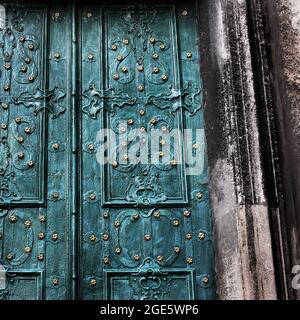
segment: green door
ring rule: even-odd
[[[6,7],[0,40],[0,96],[1,100],[0,187],[0,263],[6,270],[6,286],[0,290],[0,299],[215,299],[215,286],[207,167],[199,51],[195,2],[166,1],[162,4],[141,5],[116,3],[112,7],[111,0],[109,4],[62,5],[58,4],[25,4]]]

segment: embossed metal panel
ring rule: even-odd
[[[195,2],[190,0],[184,4],[169,0],[164,4],[138,5],[133,1],[114,5],[96,2],[76,5],[63,5],[58,2],[39,4],[27,2],[17,5],[6,4],[5,26],[0,30],[0,121],[1,125],[0,158],[0,262],[7,270],[7,287],[0,291],[1,299],[211,299],[215,297],[215,288],[205,138],[197,139],[195,132],[204,130],[202,88]],[[101,165],[102,149],[107,144],[113,160]],[[192,175],[189,160],[198,156],[201,166]],[[104,142],[101,129],[111,129],[116,142],[110,134]],[[187,140],[192,145],[191,154],[186,150]],[[185,134],[185,129],[192,129],[190,137]]]

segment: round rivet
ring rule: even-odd
[[[38,234],[38,239],[43,240],[45,237],[45,233],[41,232]]]
[[[157,67],[153,67],[152,72],[155,73],[159,73],[159,68]]]
[[[117,61],[122,61],[123,60],[123,56],[119,55],[116,57]]]
[[[110,260],[109,261],[109,257],[104,257],[103,260],[104,264],[109,264]]]
[[[88,149],[91,151],[95,150],[94,149],[94,143],[93,145],[92,143],[88,145]]]
[[[144,237],[145,240],[147,241],[151,240],[151,235],[149,234],[145,234]]]
[[[129,44],[129,40],[128,39],[124,39],[123,42],[123,44],[128,45]]]
[[[95,235],[91,235],[90,237],[90,241],[93,242],[94,242],[98,239],[97,238]]]
[[[59,193],[58,192],[54,192],[52,195],[53,200],[54,199],[58,199],[59,197]]]
[[[2,107],[4,110],[8,109],[8,104],[4,103],[2,103]]]
[[[27,64],[29,64],[31,61],[32,60],[28,57],[27,57],[24,59]]]
[[[140,214],[133,214],[132,217],[133,220],[138,220],[140,216],[138,215]]]
[[[143,72],[144,71],[144,67],[140,65],[140,66],[137,67],[137,69],[139,72]]]
[[[157,255],[156,261],[158,262],[162,262],[164,259],[164,257],[160,255],[158,257]]]
[[[187,233],[186,235],[186,239],[189,240],[193,239],[192,238],[192,234],[191,233]]]
[[[176,160],[171,160],[170,163],[171,166],[176,166],[177,163]]]
[[[197,144],[193,144],[193,149],[198,149],[199,147],[199,145]]]
[[[104,219],[107,219],[109,216],[109,212],[108,211],[104,211],[103,216]]]
[[[102,237],[104,241],[110,240],[109,239],[109,235],[107,234],[103,234],[103,237]]]
[[[24,155],[25,156],[23,152],[19,152],[18,155],[19,160],[20,159],[24,159]]]
[[[27,220],[24,222],[25,227],[29,228],[29,226],[30,228],[32,224],[31,221]]]
[[[164,50],[165,49],[165,45],[163,44],[161,44],[160,47],[161,50]]]
[[[34,48],[33,44],[29,44],[28,47],[29,50],[33,50]]]
[[[121,69],[123,73],[126,73],[128,70],[129,69],[125,66],[123,66],[122,69]]]
[[[115,247],[115,252],[116,254],[120,254],[121,252],[121,250],[118,246],[116,249]]]
[[[37,257],[37,258],[39,261],[43,261],[44,259],[44,255],[43,254],[39,254]]]
[[[164,76],[163,74],[161,78],[163,78],[161,79],[165,81],[168,80],[168,76],[164,74]]]
[[[203,193],[201,192],[197,192],[196,196],[198,200],[199,199],[202,199],[203,197]]]
[[[204,240],[205,238],[205,233],[204,232],[200,232],[198,236],[200,240]]]
[[[25,37],[24,36],[20,36],[19,39],[19,41],[24,42],[25,41]]]
[[[90,18],[94,15],[90,12],[88,12],[87,15],[88,18]]]
[[[7,124],[6,123],[2,123],[1,126],[2,129],[6,130],[7,128]]]
[[[46,216],[43,215],[39,217],[40,222],[43,223],[46,221]]]
[[[14,259],[14,255],[10,253],[8,254],[7,254],[6,258],[8,258],[6,259],[10,261]]]
[[[121,127],[120,130],[122,133],[126,132],[126,128],[125,127]]]
[[[187,58],[192,58],[192,53],[191,52],[187,52]]]
[[[53,241],[57,241],[59,236],[58,235],[57,233],[53,233],[51,237],[51,238]]]
[[[121,157],[125,160],[128,160],[129,158],[129,156],[127,155],[123,155],[123,157]]]
[[[96,199],[96,195],[94,194],[90,194],[89,197],[90,200],[95,200]]]
[[[117,229],[121,224],[119,220],[116,220],[114,223],[114,225]]]
[[[166,126],[162,126],[161,129],[163,132],[167,132],[168,130]]]
[[[134,121],[133,119],[128,119],[127,123],[129,124],[127,125],[131,125],[135,122]]]
[[[9,63],[5,63],[4,67],[5,67],[6,70],[10,70],[11,68],[11,64]]]
[[[90,282],[90,286],[96,286],[97,282],[96,279],[91,279]]]
[[[13,215],[11,215],[9,216],[9,220],[11,223],[15,223],[17,220],[17,216]]]
[[[137,261],[140,260],[140,256],[138,255],[134,255],[133,258],[133,260]]]
[[[25,253],[30,253],[31,252],[31,248],[29,247],[25,247],[24,250]]]
[[[159,157],[163,157],[164,156],[164,152],[160,151],[159,153]]]
[[[182,16],[187,16],[188,14],[189,13],[185,10],[184,9],[181,13]]]
[[[22,119],[19,117],[18,116],[15,120],[15,122],[19,124],[20,123],[22,122]]]
[[[58,143],[54,143],[53,145],[52,143],[52,147],[54,150],[58,150],[60,147],[60,145]]]
[[[193,259],[189,257],[189,258],[186,259],[186,261],[188,264],[192,264],[193,263]]]
[[[122,141],[121,144],[122,147],[126,147],[127,145],[128,144],[124,141]]]
[[[20,67],[21,72],[25,73],[27,70],[28,69],[27,66],[21,66],[21,69]]]
[[[140,130],[140,132],[144,133],[145,131],[146,133],[146,128],[145,127],[141,127]]]
[[[90,53],[89,55],[88,53],[88,60],[93,60],[94,59],[94,55]]]
[[[149,39],[150,43],[155,43],[155,38],[152,37]]]
[[[27,127],[24,129],[25,133],[30,134],[31,132],[31,128],[29,127]]]
[[[10,90],[10,86],[8,85],[4,85],[3,89],[6,91]]]
[[[111,48],[113,51],[117,50],[117,47],[114,43],[111,47]]]
[[[179,220],[173,220],[172,222],[173,226],[177,226],[175,227],[179,226],[180,222],[179,224]]]
[[[59,18],[60,14],[59,12],[55,12],[54,16],[55,18]]]
[[[52,282],[53,285],[56,286],[60,284],[58,283],[60,283],[58,279],[53,279]]]
[[[57,51],[54,55],[55,60],[56,59],[59,59],[60,57],[60,53],[58,52]]]
[[[139,113],[142,117],[143,116],[145,115],[145,111],[144,110],[140,110]]]
[[[156,124],[157,123],[157,119],[156,118],[152,118],[150,121],[151,124]]]
[[[165,140],[161,140],[160,142],[160,146],[161,144],[162,146],[166,144],[166,141]]]
[[[184,211],[184,216],[186,217],[190,217],[191,215],[191,211],[187,210]]]
[[[119,76],[116,72],[113,76],[114,81],[115,80],[118,80],[119,78]]]
[[[153,53],[152,55],[153,59],[156,59],[160,56],[156,53]]]
[[[161,212],[157,211],[154,213],[154,217],[158,219],[160,219],[160,213]]]
[[[112,164],[113,169],[114,168],[118,167],[118,162],[117,161],[113,161]]]
[[[202,280],[202,281],[204,284],[208,284],[209,283],[209,279],[206,275]]]
[[[143,91],[144,89],[143,85],[140,85],[137,87],[138,91]]]
[[[24,138],[22,137],[18,137],[17,140],[19,143],[23,143],[24,142]]]
[[[174,247],[174,252],[176,253],[180,253],[181,250],[180,247]]]

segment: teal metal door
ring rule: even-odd
[[[215,289],[205,137],[203,133],[204,127],[201,78],[195,2],[165,1],[165,4],[137,5],[133,2],[114,6],[94,4],[79,5],[41,4],[25,4],[6,7],[5,25],[1,29],[0,80],[1,123],[0,164],[0,262],[6,270],[6,286],[0,290],[0,299],[215,299]]]

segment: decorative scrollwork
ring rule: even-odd
[[[52,114],[52,118],[55,119],[61,114],[65,112],[66,108],[62,103],[63,98],[66,96],[65,92],[61,89],[57,87],[52,88],[54,89],[47,90],[45,91],[37,87],[33,92],[28,91],[24,92],[18,97],[13,99],[15,104],[21,104],[28,108],[34,108],[34,114],[37,115],[41,110],[46,109]]]

